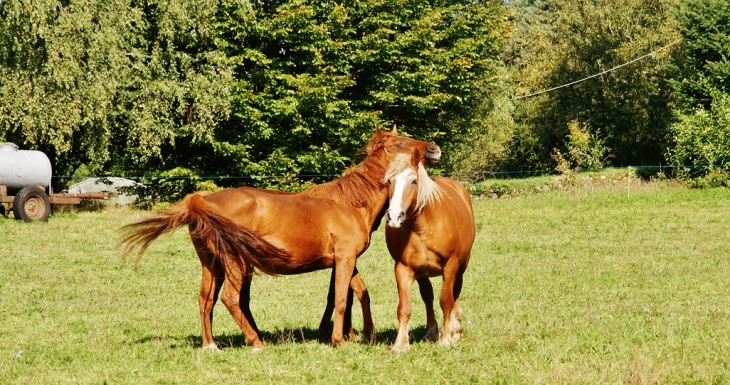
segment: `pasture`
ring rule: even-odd
[[[325,303],[330,271],[283,277],[256,276],[253,281],[251,307],[268,344],[262,352],[253,353],[222,303],[217,303],[212,330],[222,352],[202,351],[197,297],[200,277],[200,264],[185,229],[155,241],[136,268],[119,260],[119,227],[149,214],[139,211],[112,209],[102,212],[53,214],[47,223],[26,223],[0,218],[0,384],[102,383],[128,384],[271,383],[420,384],[506,383],[510,384],[599,383],[728,383],[730,378],[730,193],[725,189],[692,190],[649,184],[627,190],[607,188],[554,191],[512,199],[474,200],[477,237],[461,298],[465,335],[455,346],[443,347],[419,341],[424,332],[425,312],[414,282],[411,351],[400,355],[388,352],[397,332],[397,297],[392,262],[385,247],[382,227],[375,233],[369,249],[357,264],[369,289],[378,343],[372,346],[355,342],[341,349],[317,342],[316,331]],[[354,324],[361,329],[360,309],[356,302]],[[441,280],[432,279],[437,294]],[[437,319],[442,322],[437,300]]]

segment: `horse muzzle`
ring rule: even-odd
[[[431,145],[427,147],[427,151],[425,155],[425,157],[428,161],[430,164],[437,163],[440,159],[441,155],[441,151],[439,146],[435,145]]]
[[[397,213],[393,213],[389,208],[386,212],[387,226],[393,228],[400,228],[406,218],[406,215],[404,211],[398,211]]]

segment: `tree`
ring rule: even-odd
[[[69,175],[83,165],[89,173],[129,176],[157,175],[176,170],[187,175],[254,175],[257,186],[273,187],[267,176],[285,176],[288,184],[296,174],[339,174],[377,126],[389,127],[396,122],[404,132],[454,148],[485,131],[481,116],[498,121],[493,111],[506,94],[498,78],[503,70],[497,55],[510,30],[507,8],[500,1],[436,1],[400,2],[351,0],[340,4],[305,0],[252,2],[244,0],[108,0],[37,1],[7,0],[0,4],[0,138],[47,152],[58,175]]]
[[[126,11],[126,2],[117,0],[105,2],[93,1],[77,1],[72,3],[44,0],[30,2],[7,0],[0,3],[0,107],[0,139],[15,142],[23,148],[38,149],[46,152],[51,160],[56,174],[67,175],[82,163],[104,164],[110,157],[108,143],[112,131],[108,118],[114,108],[113,103],[119,74],[125,71],[128,59],[124,57],[121,47],[126,36],[120,26],[140,22],[140,14]]]
[[[218,9],[213,2],[202,0],[181,5],[172,1],[146,2],[83,0],[68,2],[7,0],[0,3],[0,96],[0,139],[16,142],[25,148],[40,149],[48,154],[57,175],[70,175],[83,164],[93,172],[127,174],[176,166],[165,163],[165,147],[173,147],[177,138],[192,142],[208,140],[219,119],[225,119],[229,111],[230,70],[219,62],[209,24],[213,24]]]
[[[674,146],[668,151],[668,158],[677,166],[689,166],[689,175],[699,177],[712,173],[715,168],[730,169],[730,87],[730,8],[726,1],[701,1],[691,0],[683,2],[676,10],[675,17],[681,27],[680,31],[683,38],[682,47],[682,55],[678,55],[673,61],[675,72],[672,84],[677,93],[678,107],[675,111],[678,120],[670,127]]]
[[[263,166],[275,172],[293,170],[303,173],[339,173],[345,160],[352,157],[378,125],[388,127],[395,122],[404,131],[421,139],[430,139],[450,147],[463,140],[476,123],[474,118],[484,102],[483,96],[496,84],[499,71],[498,51],[509,32],[507,9],[497,1],[474,3],[465,1],[404,3],[385,1],[349,1],[339,4],[299,0],[282,3],[276,8],[265,2],[254,6],[255,18],[230,20],[225,29],[233,31],[228,37],[227,52],[236,69],[237,84],[233,96],[234,116],[219,132],[219,152],[230,156],[231,173],[256,173]]]
[[[669,143],[668,127],[672,120],[670,107],[671,89],[668,85],[670,49],[666,49],[633,64],[586,81],[533,97],[516,101],[516,146],[513,150],[513,167],[550,168],[549,154],[556,148],[566,153],[569,139],[569,123],[575,120],[578,124],[587,126],[598,139],[612,150],[614,165],[657,164],[664,161],[664,150]],[[646,1],[633,0],[605,1],[572,0],[568,1],[517,2],[516,11],[540,15],[535,24],[522,26],[511,53],[517,97],[579,80],[627,62],[672,43],[678,39],[676,26],[670,17],[667,2],[658,0]]]
[[[713,93],[730,94],[730,8],[725,0],[690,0],[681,2],[674,13],[675,18],[681,26],[680,31],[682,38],[682,55],[678,55],[673,61],[675,72],[672,82],[681,106],[685,108],[701,107],[709,110],[714,99]]]

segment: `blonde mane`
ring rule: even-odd
[[[442,198],[443,192],[441,188],[428,174],[423,164],[419,163],[416,171],[418,181],[416,199],[415,212],[419,214],[427,204],[431,204],[438,201]],[[403,171],[413,167],[411,160],[411,156],[407,154],[399,154],[389,166],[385,174],[384,179],[385,183]]]

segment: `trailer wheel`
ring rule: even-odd
[[[37,220],[45,221],[49,217],[51,209],[50,199],[46,193],[40,188],[33,186],[28,186],[20,190],[15,196],[13,202],[13,211],[15,219],[21,219],[26,222]]]

